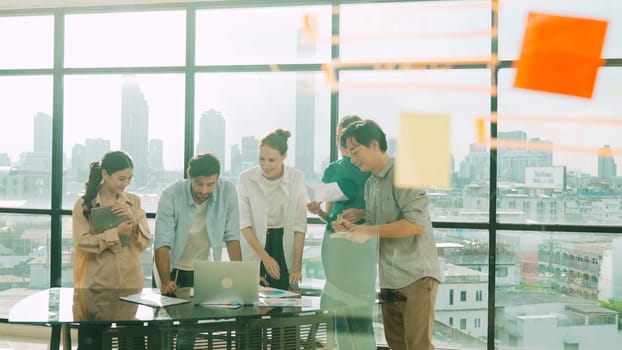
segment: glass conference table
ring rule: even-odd
[[[302,296],[308,306],[283,307],[279,306],[244,306],[237,308],[226,308],[195,305],[191,302],[158,308],[124,301],[120,297],[138,293],[142,290],[103,290],[60,288],[50,288],[24,298],[12,307],[9,314],[9,323],[52,326],[50,349],[58,349],[62,339],[63,349],[71,349],[70,327],[87,327],[101,330],[101,349],[108,349],[247,349],[332,349],[334,344],[332,331],[334,326],[332,312],[319,308],[319,298]],[[188,291],[178,291],[177,298],[191,299]]]

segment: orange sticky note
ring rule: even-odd
[[[599,67],[603,65],[604,61],[601,57],[608,22],[603,20],[553,15],[532,12],[528,14],[528,19],[519,60],[514,66],[517,70],[514,83],[515,87],[569,95],[588,98],[592,97],[594,87]]]
[[[306,13],[303,18],[303,39],[309,42],[313,42],[317,40],[317,34],[318,28],[317,19],[314,14]]]
[[[480,145],[485,145],[486,143],[486,133],[485,122],[484,118],[478,118],[476,121],[477,139],[477,143]]]

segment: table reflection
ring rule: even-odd
[[[103,321],[128,320],[136,319],[136,313],[138,309],[138,304],[124,302],[120,302],[120,297],[140,293],[142,289],[74,289],[73,302],[73,318],[75,322],[86,321]]]

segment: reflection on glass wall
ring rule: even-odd
[[[488,276],[489,272],[488,257],[489,253],[488,232],[484,231],[460,229],[435,229],[435,237],[439,259],[441,263],[441,276],[442,280],[438,290],[435,310],[434,345],[438,348],[452,348],[485,349],[488,324],[487,313],[488,307]],[[511,254],[507,263],[510,268],[518,268],[517,264],[512,262]]]
[[[0,106],[0,176],[0,207],[19,208],[49,208],[51,204],[52,129],[52,76],[0,76],[0,95],[2,99]]]
[[[128,191],[138,194],[141,198],[143,208],[148,212],[156,211],[158,195],[166,185],[183,177],[184,98],[183,75],[161,74],[159,75],[124,75],[68,76],[65,80],[65,106],[64,141],[65,167],[63,207],[72,208],[78,197],[84,193],[84,184],[88,178],[90,161],[100,160],[105,153],[112,150],[123,149],[132,156],[134,164],[134,175]]]
[[[501,222],[619,225],[622,221],[622,211],[619,201],[621,190],[619,171],[619,153],[622,146],[619,135],[622,130],[622,119],[619,114],[620,108],[619,84],[622,72],[614,68],[600,68],[593,99],[585,99],[513,88],[515,69],[504,69],[499,72],[498,145],[497,163],[498,183],[498,217]]]
[[[459,70],[383,71],[371,71],[341,72],[340,83],[344,84],[344,88],[340,90],[340,115],[354,114],[377,121],[387,134],[388,152],[391,156],[395,156],[396,152],[401,113],[440,114],[450,116],[450,162],[446,168],[450,175],[451,188],[430,188],[427,192],[431,200],[430,213],[434,221],[488,221],[489,153],[486,147],[476,144],[476,119],[489,114],[490,74],[488,70]],[[421,131],[413,130],[412,137],[431,137],[425,134],[417,135]]]
[[[448,61],[485,60],[489,59],[491,48],[491,1],[425,1],[419,2],[407,2],[372,4],[349,4],[340,7],[340,57],[346,61],[362,62],[431,61]]]
[[[222,162],[222,176],[235,182],[243,170],[257,165],[259,138],[277,127],[292,131],[286,163],[303,171],[310,184],[318,182],[331,157],[331,122],[349,113],[376,120],[388,134],[389,154],[395,155],[401,113],[449,114],[451,160],[447,166],[451,187],[427,189],[433,221],[454,228],[434,229],[443,278],[437,295],[434,341],[437,348],[484,349],[491,343],[499,349],[614,349],[621,339],[622,267],[622,239],[616,227],[622,224],[621,182],[619,174],[622,79],[618,61],[622,53],[621,0],[547,0],[499,1],[498,42],[491,27],[495,1],[418,1],[309,6],[210,9],[211,3],[167,5],[174,10],[156,10],[149,6],[126,13],[115,8],[99,13],[62,12],[66,26],[55,34],[54,11],[23,15],[1,13],[0,22],[0,212],[0,290],[15,288],[43,289],[50,286],[51,215],[61,215],[62,286],[73,286],[71,217],[51,207],[52,166],[62,167],[62,209],[70,209],[84,191],[89,162],[114,149],[125,149],[135,158],[135,178],[128,190],[139,194],[148,213],[155,213],[159,194],[166,185],[183,177],[185,146],[195,152],[212,151]],[[609,22],[602,57],[615,59],[599,69],[594,98],[584,99],[513,88],[515,69],[503,68],[493,80],[498,64],[489,60],[497,42],[501,60],[517,59],[529,11],[603,19]],[[325,225],[310,223],[303,253],[303,286],[319,291],[327,281],[321,254]],[[477,144],[478,122],[498,106],[498,145],[495,159],[488,145]],[[539,224],[574,225],[568,231],[582,230],[581,225],[600,225],[611,233],[534,231]],[[52,127],[54,118],[62,118],[62,155],[58,164],[52,164]],[[489,222],[491,163],[496,165],[496,222]],[[150,248],[141,255],[145,285],[151,287],[153,253]],[[488,276],[495,276],[495,321],[488,321]],[[54,34],[65,43],[60,70],[53,70]],[[56,103],[64,108],[60,116],[53,115],[53,78],[62,83]],[[379,310],[374,313],[375,340],[385,343]],[[187,32],[186,14],[193,10],[196,25],[195,32]],[[437,60],[444,63],[413,67],[414,62]],[[332,71],[341,64],[350,66],[338,70],[338,80],[330,81]],[[186,37],[195,37],[194,47],[186,48]],[[184,138],[186,132],[194,133],[194,145]],[[472,221],[482,230],[462,228]],[[497,251],[491,251],[489,237],[494,237]],[[495,331],[495,339],[488,339],[488,327]],[[508,223],[524,230],[507,231]],[[195,121],[185,130],[186,117]],[[331,36],[333,23],[339,36]],[[488,265],[493,253],[496,265]]]
[[[46,289],[50,284],[50,218],[46,216],[11,214],[0,214],[0,291],[16,288]]]
[[[63,253],[62,272],[62,280],[61,285],[64,287],[74,287],[73,276],[73,258],[74,252],[72,226],[72,219],[69,215],[62,218],[62,230],[63,234],[62,249]],[[152,286],[153,274],[153,250],[151,245],[141,253],[140,258],[143,273],[144,283],[146,288],[151,288]],[[153,239],[155,220],[153,219],[148,219],[149,226],[151,231],[152,239]]]
[[[498,284],[496,294],[496,342],[500,347],[544,349],[615,349],[622,339],[619,324],[620,303],[622,296],[622,237],[616,234],[603,234],[587,232],[576,233],[509,231],[498,232],[497,260],[507,252],[499,249],[499,242],[515,241],[515,255],[520,265],[519,274],[512,277],[513,286]]]
[[[264,64],[327,62],[330,58],[331,6],[305,6],[205,10],[199,10],[196,15],[197,31],[196,64],[201,65]]]
[[[288,150],[285,164],[295,167],[303,172],[307,181],[318,181],[325,166],[329,160],[330,141],[329,126],[329,90],[321,73],[302,73],[281,72],[277,73],[232,73],[198,74],[196,80],[196,106],[195,133],[196,151],[211,151],[221,160],[222,175],[236,182],[240,173],[244,170],[258,165],[258,147],[260,139],[269,132],[277,128],[282,128],[290,131],[292,135],[288,142]]]
[[[523,34],[526,26],[528,13],[535,12],[575,17],[604,19],[610,22],[608,28],[602,56],[608,58],[622,56],[622,27],[616,24],[620,21],[620,14],[622,14],[622,2],[615,0],[584,1],[580,0],[523,0],[519,1],[509,0],[499,0],[499,57],[504,60],[515,59],[519,57]]]

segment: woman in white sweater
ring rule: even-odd
[[[259,147],[259,166],[245,171],[240,175],[238,186],[241,232],[244,238],[242,245],[243,260],[260,260],[260,278],[263,285],[286,290],[297,285],[301,281],[302,255],[306,230],[306,204],[308,200],[304,176],[300,171],[283,164],[287,154],[287,141],[291,134],[288,130],[277,129],[262,137]]]

